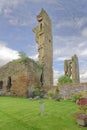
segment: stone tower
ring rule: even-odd
[[[33,30],[36,35],[36,41],[38,44],[39,59],[39,63],[43,66],[43,85],[46,86],[52,86],[53,84],[53,68],[52,70],[53,62],[53,53],[52,38],[52,30],[51,21],[48,15],[44,9],[40,10],[42,11],[37,15],[38,26],[35,27],[34,30]]]
[[[73,57],[72,55],[72,58],[68,60],[65,60],[64,63],[64,71],[66,76],[71,77],[72,77],[73,82],[75,83],[79,83],[80,82],[79,71],[79,67],[78,58],[75,54]]]
[[[75,83],[79,83],[80,82],[79,71],[79,69],[78,58],[75,54],[73,57],[72,55],[72,78]]]

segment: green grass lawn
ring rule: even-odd
[[[0,97],[0,130],[86,130],[87,128],[87,127],[82,127],[77,125],[75,120],[72,116],[73,113],[77,111],[78,108],[77,108],[76,104],[70,101],[62,101],[58,102],[53,100],[49,100],[45,99],[43,100],[44,102],[45,110],[44,108],[45,114],[42,116],[40,113],[40,100],[32,100],[24,98],[10,97]]]

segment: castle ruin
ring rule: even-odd
[[[44,9],[43,8],[37,17],[38,22],[38,26],[32,30],[35,32],[36,36],[36,41],[38,44],[39,60],[39,64],[33,60],[27,57],[27,59],[21,59],[14,60],[8,63],[0,68],[0,95],[25,96],[32,96],[32,92],[34,91],[34,88],[41,88],[43,85],[43,89],[46,88],[50,88],[53,84],[53,72],[52,68],[53,64],[53,55],[52,38],[51,21],[49,17]]]
[[[42,72],[43,70],[43,85],[46,86],[52,86],[53,84],[53,68],[52,70],[53,62],[53,53],[52,38],[52,30],[51,21],[48,15],[44,9],[43,8],[39,14],[38,14],[37,18],[38,22],[38,26],[33,29],[35,30],[33,30],[36,35],[36,41],[38,44],[39,59],[39,63],[42,65],[43,69]]]
[[[78,58],[75,54],[73,57],[72,55],[72,58],[68,60],[65,60],[64,63],[64,71],[66,76],[71,77],[74,83],[79,83],[80,82],[79,73],[79,67]]]
[[[32,59],[28,59],[22,60],[23,59],[19,59],[8,63],[0,68],[0,95],[6,95],[19,96],[23,96],[27,97],[32,96],[32,92],[35,87],[40,87],[40,82],[41,72],[42,74],[41,69],[40,65],[39,65],[34,61]]]

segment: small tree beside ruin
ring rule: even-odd
[[[61,76],[60,78],[59,76],[58,83],[56,84],[60,85],[69,84],[73,83],[73,80],[67,76]]]
[[[27,57],[25,52],[21,51],[17,52],[19,53],[19,57],[22,58],[26,58]]]

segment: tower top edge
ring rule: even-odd
[[[40,13],[37,15],[37,19],[41,18],[42,17],[43,19],[44,16],[48,17],[49,21],[50,19],[50,18],[46,11],[44,11],[46,10],[42,8]]]

